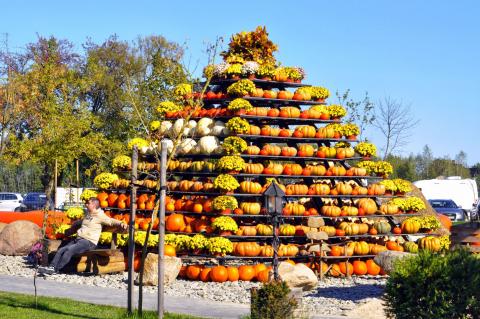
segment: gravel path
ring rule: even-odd
[[[319,283],[317,287],[313,290],[303,293],[302,307],[305,313],[320,315],[343,316],[354,318],[367,318],[367,314],[373,314],[372,309],[378,310],[385,283],[385,278],[359,277],[350,278],[327,278]],[[181,280],[177,280],[164,290],[166,294],[172,296],[182,296],[224,302],[231,302],[245,304],[249,304],[249,290],[253,287],[259,287],[260,283],[239,281],[235,282],[219,283]],[[88,276],[69,274],[58,274],[49,276],[45,279],[63,282],[81,284],[85,285],[121,289],[127,289],[126,281],[128,273],[124,272],[123,274]],[[24,261],[24,257],[0,256],[0,274],[27,277],[33,277],[34,269]],[[384,318],[382,311],[375,311],[376,316],[370,317],[377,319]],[[145,287],[145,291],[155,293],[156,287]],[[376,306],[368,307],[372,302],[376,302]],[[360,310],[365,307],[365,311]]]

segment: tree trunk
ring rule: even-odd
[[[46,205],[49,206],[49,203],[53,203],[52,196],[53,189],[54,187],[54,173],[53,168],[50,164],[45,164],[44,166],[44,170],[42,175],[41,178],[42,185],[47,198],[47,202]]]

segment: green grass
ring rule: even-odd
[[[0,318],[5,319],[44,319],[42,318],[55,319],[78,318],[85,319],[136,318],[145,318],[149,319],[158,318],[157,314],[152,311],[144,311],[142,317],[136,314],[128,316],[125,308],[91,304],[63,298],[42,297],[38,297],[38,305],[36,309],[35,304],[35,300],[34,296],[0,291]],[[173,314],[165,313],[164,319],[199,319],[201,318],[185,315]]]

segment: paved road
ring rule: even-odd
[[[127,307],[127,294],[126,290],[90,286],[52,281],[41,278],[37,278],[37,293],[42,296],[59,297],[67,298],[91,303],[116,306],[121,307]],[[249,305],[244,305],[232,303],[223,303],[190,298],[181,297],[165,296],[165,305],[166,311],[175,313],[186,314],[208,318],[234,318],[236,319],[249,314]],[[0,275],[0,290],[26,294],[34,294],[33,278],[17,277],[4,275]],[[157,294],[148,293],[144,292],[144,298],[143,307],[147,310],[156,310],[157,304]],[[347,317],[319,317],[315,316],[314,319],[338,319]]]

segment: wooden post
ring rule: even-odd
[[[54,177],[54,211],[57,207],[57,197],[56,199],[57,192],[58,174],[58,162],[56,158],[55,160]]]
[[[79,161],[77,158],[76,163],[76,203],[78,202],[80,197],[79,196],[79,185],[80,187],[79,180]]]
[[[322,282],[324,278],[323,269],[323,240],[321,240],[320,243],[320,255],[319,260],[320,274],[320,278]]]
[[[158,261],[159,259],[158,266],[158,318],[161,319],[163,318],[164,310],[164,259],[165,261],[164,252],[165,221],[166,184],[167,152],[167,145],[166,141],[161,141],[160,179],[160,197],[159,210],[160,214],[159,219],[159,241],[158,254],[159,252]]]
[[[129,314],[133,313],[134,286],[134,268],[135,246],[134,240],[135,230],[136,199],[136,194],[137,188],[135,185],[137,178],[138,154],[138,150],[137,146],[134,146],[132,156],[132,162],[131,185],[131,198],[130,196],[131,204],[131,215],[129,224],[128,255],[128,263],[129,267],[128,272],[128,291],[127,310]]]

